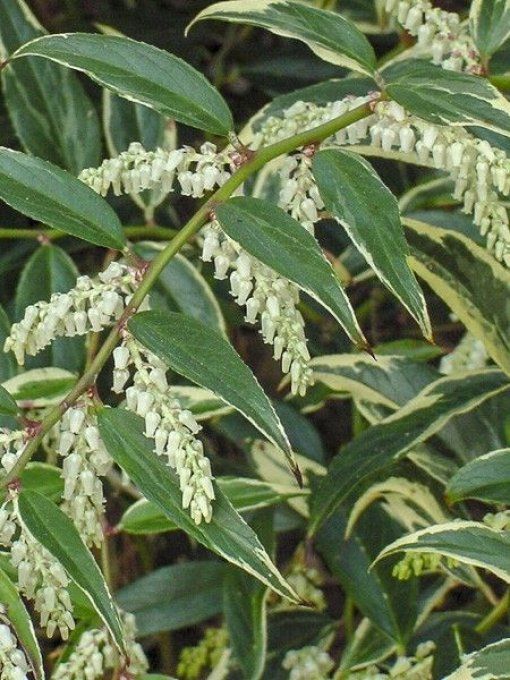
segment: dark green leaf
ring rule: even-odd
[[[125,241],[120,222],[112,208],[96,193],[75,177],[46,161],[0,146],[0,198],[16,210],[33,219],[92,243],[109,248],[122,249]]]
[[[305,491],[300,491],[295,485],[286,487],[276,484],[271,484],[252,478],[221,477],[216,480],[219,487],[238,512],[244,512],[275,505],[295,496],[303,495]],[[118,525],[118,529],[133,534],[149,534],[177,530],[178,526],[167,518],[158,507],[143,498],[128,508]]]
[[[402,228],[397,200],[376,174],[371,165],[357,154],[342,150],[324,150],[316,154],[313,161],[313,172],[326,207],[342,224],[356,247],[381,281],[393,292],[418,322],[426,338],[431,339],[432,333],[423,294],[407,262],[409,251]]]
[[[16,291],[15,300],[15,313],[18,320],[22,318],[27,307],[41,300],[49,301],[52,294],[66,292],[76,285],[76,280],[79,273],[74,263],[64,250],[54,245],[43,245],[27,261],[22,271]],[[40,353],[37,357],[28,359],[26,363],[29,368],[36,366],[52,366],[65,368],[71,371],[80,371],[84,362],[84,338],[57,338],[48,349]]]
[[[64,488],[64,482],[61,469],[49,464],[37,461],[32,461],[26,466],[21,474],[21,485],[23,489],[38,491],[40,493],[55,501],[61,500]]]
[[[417,615],[416,599],[417,593],[416,581],[401,582],[394,578],[391,573],[393,564],[383,563],[370,570],[370,565],[381,549],[399,535],[394,525],[380,507],[370,507],[359,521],[347,541],[344,537],[347,525],[347,517],[341,512],[337,512],[321,529],[317,535],[316,544],[329,569],[353,599],[356,605],[363,614],[384,633],[397,643],[405,645],[412,633]]]
[[[223,579],[226,568],[224,564],[214,561],[199,561],[163,567],[156,570],[121,589],[115,596],[119,606],[135,615],[138,633],[141,637],[159,632],[176,630],[192,626],[221,612],[222,608]]]
[[[8,353],[0,352],[0,382],[3,382],[15,375],[17,371],[16,363],[12,353]],[[0,348],[4,347],[5,340],[8,336],[10,332],[11,324],[2,306],[0,304]]]
[[[459,470],[449,482],[446,492],[447,498],[450,503],[458,502],[470,498],[474,498],[485,502],[500,503],[510,505],[510,449],[493,451],[470,462]]]
[[[16,416],[18,413],[18,407],[15,401],[11,395],[5,388],[0,385],[0,416]]]
[[[245,0],[241,3],[235,1],[221,2],[211,5],[201,12],[190,26],[197,21],[208,19],[214,19],[263,27],[278,35],[294,38],[303,42],[320,58],[331,63],[368,74],[373,74],[376,61],[374,52],[369,42],[354,24],[335,12],[328,11],[300,2],[285,0]]]
[[[296,596],[276,568],[254,532],[237,513],[219,488],[215,485],[216,498],[213,502],[213,515],[210,523],[195,524],[188,512],[182,508],[182,496],[177,475],[154,454],[150,443],[143,433],[143,419],[122,409],[104,409],[99,416],[99,428],[104,442],[110,454],[142,491],[145,497],[162,511],[165,516],[196,540],[225,559],[242,568],[285,597],[295,600]]]
[[[122,97],[150,107],[171,118],[206,131],[226,136],[233,126],[231,114],[224,100],[203,75],[180,59],[169,53],[150,45],[119,36],[76,33],[46,36],[33,40],[18,50],[11,59],[17,59],[27,56],[39,56],[83,72],[99,83]]]
[[[76,175],[84,168],[98,165],[101,147],[99,123],[96,111],[76,76],[66,68],[33,58],[13,63],[2,69],[2,75],[5,103],[17,135],[26,151],[64,167]],[[46,33],[23,0],[3,0],[0,4],[0,54],[4,60],[23,44]]]
[[[45,676],[41,654],[31,619],[19,595],[15,586],[4,571],[0,569],[0,622],[5,618],[14,631],[20,643],[27,655],[36,680],[44,680]]]
[[[297,470],[288,440],[272,405],[251,372],[228,342],[214,330],[183,314],[150,311],[137,314],[129,322],[128,327],[135,337],[147,348],[162,359],[169,367],[195,383],[210,390],[239,411],[272,442],[284,451],[294,472]]]
[[[332,268],[323,255],[315,238],[295,220],[280,208],[271,203],[255,198],[236,197],[216,207],[216,215],[224,231],[250,254],[281,275],[293,282],[319,302],[335,317],[352,340],[361,347],[366,347],[367,343],[356,319],[354,311],[341,285]]]
[[[120,649],[124,649],[121,627],[117,611],[99,568],[92,555],[83,543],[72,521],[50,500],[43,495],[35,491],[24,489],[18,495],[19,510],[22,521],[32,536],[59,561],[79,588],[89,597],[94,607],[107,626]]]

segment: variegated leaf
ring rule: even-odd
[[[473,0],[471,4],[469,20],[471,33],[480,52],[486,57],[492,55],[510,36],[510,0]]]
[[[380,500],[385,511],[401,525],[409,531],[427,527],[431,524],[445,522],[449,519],[432,493],[427,486],[401,477],[391,477],[381,482],[377,483],[368,488],[357,500],[350,513],[346,530],[346,538],[350,535],[356,523],[365,510],[373,503]]]
[[[451,674],[447,676],[444,680],[508,680],[510,677],[509,671],[510,667],[510,639],[506,638],[465,656],[462,665],[455,671]]]
[[[308,495],[309,491],[292,486],[272,483],[250,478],[220,477],[216,480],[219,487],[236,510],[240,513],[270,507],[289,499]],[[166,517],[164,513],[154,504],[143,498],[129,507],[123,515],[117,528],[130,534],[153,534],[175,530],[179,527]]]
[[[474,336],[483,342],[491,358],[506,372],[510,374],[510,315],[507,302],[510,295],[510,272],[484,249],[462,234],[411,219],[403,219],[412,252],[411,265],[415,271],[438,295]]]
[[[387,81],[386,91],[389,97],[396,101],[412,114],[437,125],[448,125],[468,127],[475,126],[494,131],[508,137],[510,133],[510,103],[487,79],[467,74],[444,69],[422,60],[406,60],[392,68],[390,72],[384,74]]]
[[[75,384],[77,380],[76,375],[62,368],[39,368],[26,371],[5,381],[2,385],[11,394],[21,408],[41,408],[59,403]]]
[[[443,556],[471,566],[486,569],[510,585],[510,532],[500,531],[479,522],[456,520],[423,529],[401,538],[388,545],[378,556],[375,563],[391,555],[401,552],[410,553],[433,554]]]
[[[485,502],[510,504],[510,448],[505,448],[488,453],[473,460],[460,469],[450,481],[446,491],[447,500],[451,503],[459,502],[469,498],[477,499]]]
[[[328,62],[370,75],[374,72],[376,60],[374,52],[370,44],[358,28],[349,21],[336,13],[320,9],[296,0],[244,0],[240,2],[235,0],[213,4],[202,11],[189,26],[188,30],[195,22],[207,19],[214,19],[263,27],[278,35],[297,39],[305,43],[317,56]]]
[[[284,486],[288,486],[289,479],[288,468],[284,463],[282,466],[282,460],[278,450],[274,445],[262,440],[254,440],[249,449],[249,456],[254,467],[258,475],[267,482]],[[309,473],[315,476],[320,477],[324,476],[327,472],[326,468],[317,462],[299,454],[295,454],[296,460],[303,477],[305,487],[306,487]],[[297,512],[304,517],[308,517],[309,512],[307,499],[297,497],[288,499],[288,504]]]
[[[315,381],[322,383],[335,392],[347,392],[356,400],[367,401],[381,407],[394,410],[414,397],[418,391],[437,378],[437,373],[427,365],[417,364],[404,357],[377,355],[377,361],[363,353],[328,355],[313,358],[310,364],[313,371]]]
[[[412,447],[439,431],[453,416],[468,412],[491,397],[510,389],[510,382],[507,376],[496,368],[462,373],[438,380],[427,387],[398,411],[380,423],[366,430],[344,447],[332,461],[327,474],[322,480],[312,499],[312,515],[309,532],[314,533],[334,510],[363,483],[368,483],[401,459]]]
[[[313,173],[326,208],[342,225],[355,246],[381,281],[400,301],[418,323],[427,340],[432,340],[432,332],[424,295],[408,263],[409,249],[404,236],[397,200],[368,162],[357,154],[339,149],[330,149],[317,152],[313,160]]]

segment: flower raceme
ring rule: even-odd
[[[0,680],[29,680],[30,667],[25,654],[20,647],[14,633],[5,617],[6,613],[4,606],[0,604]]]

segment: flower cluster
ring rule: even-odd
[[[298,565],[287,575],[287,580],[289,584],[298,595],[300,599],[314,606],[319,610],[324,610],[327,605],[325,597],[321,587],[323,585],[320,573],[314,568],[308,568]]]
[[[197,526],[203,520],[210,522],[212,515],[212,502],[215,497],[210,463],[204,452],[202,442],[195,437],[201,428],[190,411],[182,408],[178,400],[169,397],[165,365],[131,336],[126,333],[123,343],[113,351],[115,364],[113,386],[114,392],[123,392],[130,375],[130,367],[134,369],[133,384],[125,390],[127,408],[145,419],[145,435],[154,441],[155,452],[160,456],[165,456],[168,465],[175,470],[179,478],[183,508],[188,509]]]
[[[444,563],[447,569],[453,569],[458,566],[458,562],[453,558],[448,557],[444,558],[442,555],[435,553],[430,553],[408,552],[404,558],[395,565],[392,572],[393,576],[401,580],[407,580],[413,576],[419,576],[425,573],[439,571]]]
[[[510,510],[504,510],[496,513],[488,513],[484,515],[483,519],[483,523],[490,527],[499,531],[510,531]]]
[[[289,676],[289,680],[327,680],[334,665],[333,661],[327,652],[316,646],[308,646],[298,650],[291,650],[286,654],[282,664],[283,668],[290,671]]]
[[[468,332],[467,332],[452,352],[441,359],[439,369],[442,374],[449,375],[461,371],[478,369],[483,367],[487,364],[488,356],[484,343]]]
[[[6,428],[0,428],[0,465],[4,472],[9,472],[14,466],[21,455],[26,445],[24,433],[18,430],[14,430],[12,431]]]
[[[413,36],[417,38],[417,45],[431,54],[433,62],[448,70],[465,71],[476,74],[481,74],[480,57],[473,40],[458,14],[433,7],[433,3],[428,0],[386,0],[386,12],[395,15],[398,22]]]
[[[177,675],[184,680],[197,680],[202,677],[206,669],[214,669],[220,662],[227,648],[228,642],[228,633],[225,628],[208,628],[204,636],[195,647],[187,647],[182,650],[177,669]]]
[[[79,177],[84,183],[105,197],[111,187],[116,196],[124,193],[137,194],[147,189],[159,189],[165,194],[171,192],[176,178],[182,194],[201,198],[205,193],[223,185],[231,175],[232,161],[226,152],[218,152],[215,145],[207,142],[201,146],[199,151],[187,146],[169,151],[159,148],[154,151],[147,151],[139,142],[133,142],[126,151],[113,158],[104,160],[100,167],[84,169]]]
[[[102,521],[104,510],[103,486],[99,477],[107,474],[111,467],[112,461],[100,437],[95,417],[88,402],[85,401],[67,411],[62,418],[60,425],[58,452],[63,458],[62,473],[65,483],[61,508],[73,521],[84,542],[89,546],[100,546],[103,540]]]
[[[434,659],[433,654],[436,647],[434,642],[430,641],[419,644],[413,657],[399,656],[390,668],[383,671],[374,665],[357,672],[352,673],[349,677],[353,680],[389,680],[393,678],[404,680],[432,680],[433,676],[433,665]]]
[[[23,320],[13,325],[4,345],[4,351],[13,351],[19,364],[24,364],[25,354],[34,355],[51,343],[55,338],[64,336],[69,337],[84,335],[90,331],[99,332],[120,318],[136,287],[136,273],[125,265],[113,262],[94,279],[86,275],[78,277],[75,288],[66,293],[57,293],[52,295],[49,302],[41,301],[26,308]]]
[[[371,101],[380,94],[375,92],[363,97],[349,95],[342,99],[322,105],[309,102],[298,101],[282,112],[281,116],[271,116],[266,119],[255,134],[251,142],[251,147],[255,149],[267,145],[296,134],[313,128],[329,121]],[[350,125],[336,133],[335,138],[338,144],[357,144],[367,136],[368,120],[364,118]]]
[[[18,646],[18,642],[5,617],[6,612],[4,607],[0,603],[0,680],[28,680],[28,674],[30,671],[30,666],[24,652]]]
[[[309,232],[313,233],[315,224],[319,219],[319,212],[324,206],[311,170],[311,158],[305,153],[285,157],[279,172],[281,183],[281,189],[279,195],[279,206],[285,210]]]
[[[52,680],[99,680],[105,677],[106,671],[115,669],[119,665],[120,659],[117,651],[111,642],[107,631],[103,629],[93,629],[84,631],[68,659],[57,666],[52,676]],[[136,633],[135,619],[132,614],[122,613],[121,617],[123,626],[123,636],[129,660],[129,665],[126,669],[133,678],[137,678],[148,670],[148,662],[141,646],[135,641]]]
[[[304,395],[307,387],[312,382],[312,372],[308,365],[310,357],[304,332],[304,321],[297,307],[299,300],[299,293],[296,286],[248,254],[237,244],[224,234],[217,223],[213,222],[204,227],[202,258],[205,262],[214,261],[215,277],[220,280],[227,278],[227,273],[231,268],[230,281],[231,294],[235,297],[237,304],[246,308],[245,322],[254,323],[260,318],[262,335],[265,342],[273,345],[275,360],[280,360],[284,374],[290,372],[292,392]]]
[[[453,197],[463,203],[464,212],[474,215],[474,222],[480,229],[482,235],[486,236],[488,249],[494,252],[496,258],[510,267],[510,230],[507,210],[499,199],[499,193],[507,197],[510,193],[510,160],[503,151],[492,147],[487,141],[478,139],[459,127],[443,127],[430,124],[408,115],[402,107],[394,102],[378,102],[375,106],[377,122],[370,126],[370,136],[373,145],[390,152],[395,147],[406,153],[415,153],[419,163],[431,165],[437,169],[447,171],[455,185]]]
[[[66,572],[59,562],[34,538],[23,524],[18,538],[12,543],[10,551],[11,562],[17,570],[17,580],[20,591],[29,599],[33,600],[35,609],[40,615],[41,626],[46,628],[48,637],[52,637],[57,628],[65,641],[69,635],[69,631],[74,629],[75,623],[73,616],[73,609],[68,590],[70,580]],[[15,509],[12,515],[17,518]]]

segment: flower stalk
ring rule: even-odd
[[[120,340],[122,331],[130,317],[135,313],[168,263],[180,250],[184,245],[210,218],[216,205],[228,199],[246,180],[265,166],[269,161],[302,147],[321,142],[342,129],[372,114],[373,101],[364,104],[312,129],[304,131],[257,150],[199,209],[181,230],[177,232],[166,248],[158,254],[150,264],[124,313],[108,335],[94,359],[64,400],[48,412],[36,434],[30,440],[15,464],[0,480],[0,488],[4,488],[16,480],[39,447],[46,433],[59,422],[62,416],[96,380],[97,376]],[[151,228],[147,227],[145,232],[149,235]]]

